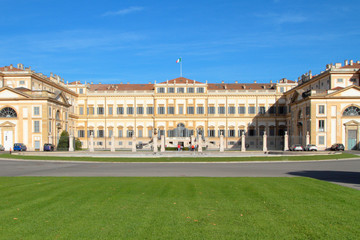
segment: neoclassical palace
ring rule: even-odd
[[[16,143],[20,142],[26,144],[29,150],[42,150],[43,143],[52,143],[56,145],[63,129],[81,140],[83,148],[90,148],[90,143],[96,149],[130,149],[134,144],[147,148],[153,148],[155,131],[159,137],[164,136],[166,146],[173,147],[178,145],[189,146],[192,135],[197,140],[200,135],[205,146],[210,149],[219,149],[221,134],[226,149],[240,150],[242,135],[244,135],[246,150],[262,150],[264,142],[268,149],[281,149],[292,144],[316,144],[319,149],[326,149],[335,143],[343,143],[346,149],[359,149],[360,123],[360,62],[350,60],[343,63],[327,64],[325,70],[315,76],[310,71],[294,81],[284,79],[268,83],[226,83],[222,82],[216,83],[201,82],[181,77],[170,80],[145,84],[98,84],[75,82],[67,83],[59,76],[52,73],[48,76],[34,71],[29,67],[25,68],[23,64],[0,67],[0,143],[8,150]]]

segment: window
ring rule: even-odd
[[[90,115],[94,115],[94,107],[88,107],[87,110],[87,114]]]
[[[172,106],[170,107],[168,107],[168,114],[174,114],[175,112],[174,107]]]
[[[152,135],[152,129],[148,129],[148,137],[150,137],[151,139]]]
[[[178,114],[184,114],[183,107],[184,106],[179,106],[179,107],[178,111],[179,110]]]
[[[248,113],[251,114],[255,114],[255,106],[249,106],[248,109]]]
[[[184,88],[177,88],[177,93],[184,93]]]
[[[200,114],[204,114],[204,107],[202,106],[198,106],[197,108],[197,112],[195,113]]]
[[[208,130],[208,136],[211,137],[215,137],[215,130]]]
[[[235,130],[233,129],[231,129],[227,132],[229,132],[228,135],[230,137],[235,137]]]
[[[127,137],[129,138],[133,137],[133,130],[127,130]]]
[[[108,113],[109,115],[113,115],[113,107],[108,107]]]
[[[245,130],[238,130],[238,136],[241,137],[243,135],[245,135]]]
[[[169,88],[168,89],[168,93],[174,93],[175,91],[176,90],[172,87],[171,87]]]
[[[51,134],[52,130],[52,124],[50,120],[49,122],[49,131]]]
[[[235,114],[236,112],[235,108],[236,110],[235,106],[231,106],[229,107],[228,108],[228,114]]]
[[[161,87],[159,88],[157,88],[157,92],[160,93],[165,93],[165,88]]]
[[[122,141],[119,141],[118,144],[120,146],[123,144]]]
[[[99,115],[103,115],[104,113],[104,107],[98,107],[97,110],[97,114]]]
[[[218,131],[219,137],[222,135],[225,137],[225,130],[220,130]]]
[[[143,131],[144,130],[140,129],[138,131],[138,137],[143,137]]]
[[[259,109],[259,114],[265,114],[265,107],[264,106],[260,106]]]
[[[209,108],[208,106],[208,114],[215,114],[215,107],[214,106],[210,106]]]
[[[276,107],[275,106],[271,106],[269,109],[269,114],[276,114]]]
[[[319,120],[319,130],[320,132],[324,132],[325,120]]]
[[[281,114],[286,114],[286,107],[284,106],[279,106],[278,109],[278,113]]]
[[[34,116],[39,116],[40,114],[40,107],[34,107],[33,111],[34,109]]]
[[[338,83],[343,83],[343,79],[340,78],[338,79],[337,80]]]
[[[104,130],[98,130],[97,137],[104,137]]]
[[[84,138],[85,136],[85,131],[83,130],[78,130],[78,137],[80,138]]]
[[[204,93],[204,88],[202,87],[198,87],[197,89],[197,93]]]
[[[81,87],[79,90],[79,94],[83,94],[83,89]]]
[[[255,129],[249,129],[248,131],[248,135],[251,136],[255,136],[256,132],[255,133]]]
[[[150,106],[148,107],[147,108],[147,114],[153,114],[154,113],[153,108],[154,107]]]
[[[188,89],[187,87],[187,93],[194,93],[194,88],[193,87],[189,87]]]
[[[79,115],[83,115],[84,113],[84,108],[83,107],[79,107]]]
[[[187,107],[187,114],[194,114],[194,107]]]
[[[165,107],[161,106],[162,107],[158,107],[158,114],[165,114]]]
[[[88,130],[88,137],[93,136],[94,136],[94,130]]]
[[[353,106],[348,107],[343,113],[343,116],[360,116],[360,108]]]
[[[132,115],[133,113],[133,107],[127,107],[127,113],[128,115]]]
[[[310,115],[310,106],[306,106],[306,115]]]
[[[102,146],[103,144],[103,142],[102,141],[98,141],[97,144],[98,146]]]
[[[108,137],[110,137],[110,139],[113,135],[113,131],[114,130],[110,129],[108,131]]]
[[[280,92],[283,93],[284,91],[284,87],[280,87]]]
[[[245,106],[239,106],[238,109],[238,113],[241,114],[245,114]]]
[[[117,114],[120,115],[124,114],[124,108],[122,107],[117,107]]]
[[[325,112],[325,106],[323,105],[319,105],[319,114],[324,114]]]
[[[20,85],[24,85],[25,83],[26,82],[22,80],[21,82],[20,80]]]
[[[118,136],[119,138],[123,137],[123,131],[124,130],[120,129],[118,131]]]
[[[49,117],[52,117],[52,110],[50,106],[49,109],[49,114],[48,112]]]
[[[319,136],[318,142],[319,140],[319,145],[324,145],[325,143],[325,137],[323,136]]]
[[[225,114],[225,107],[224,106],[220,106],[219,108],[218,106],[218,114]]]
[[[137,107],[137,114],[142,115],[144,112],[144,110],[142,106],[138,106],[140,107]]]
[[[68,114],[69,113],[65,112],[65,120],[69,119],[68,118]]]
[[[34,131],[35,133],[39,133],[40,131],[40,121],[34,121]]]

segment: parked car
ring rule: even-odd
[[[15,143],[14,146],[13,151],[26,151],[27,149],[26,145],[22,143]]]
[[[331,148],[332,151],[344,151],[345,148],[343,144],[339,143],[336,143],[332,145]]]
[[[44,149],[42,150],[47,151],[54,151],[55,147],[54,145],[49,143],[45,143],[44,145]]]
[[[0,151],[4,151],[5,150],[4,146],[0,144]]]
[[[288,149],[291,151],[302,151],[305,149],[301,146],[303,145],[298,144],[294,144]]]
[[[317,151],[318,150],[317,146],[312,144],[308,144],[305,148],[305,151]]]

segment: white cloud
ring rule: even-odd
[[[102,16],[109,16],[124,15],[129,14],[135,12],[143,11],[145,9],[142,7],[132,6],[134,7],[131,7],[123,9],[116,11],[110,11],[103,14]]]
[[[262,18],[267,19],[267,20],[277,24],[294,23],[300,23],[305,22],[309,20],[308,18],[300,14],[292,14],[288,13],[282,14],[271,13],[268,13],[264,14],[256,14],[255,16],[259,18]]]

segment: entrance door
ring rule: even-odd
[[[4,131],[4,147],[6,151],[8,151],[13,148],[13,131]]]
[[[357,143],[356,139],[357,141],[356,135],[357,137],[357,130],[348,130],[348,148],[346,149],[351,150],[356,150],[357,148]]]

